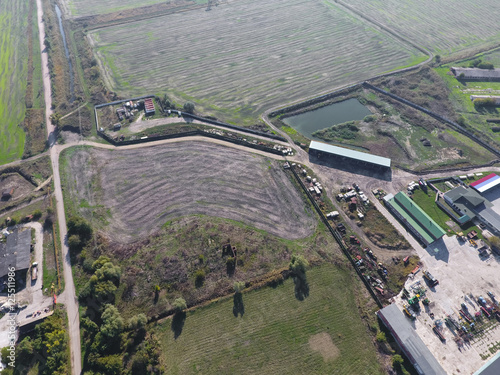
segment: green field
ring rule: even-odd
[[[323,266],[306,272],[311,294],[301,302],[294,297],[294,282],[290,279],[275,288],[267,288],[243,294],[244,315],[233,316],[233,299],[228,300],[188,313],[181,333],[176,340],[171,329],[171,320],[166,320],[153,330],[162,343],[162,362],[168,374],[309,374],[374,375],[383,373],[377,358],[376,350],[367,331],[367,324],[360,319],[353,289],[362,287],[351,272],[330,266]],[[311,348],[310,340],[316,338],[323,351],[323,355]]]
[[[311,1],[299,0],[256,1],[242,0],[221,5],[209,12],[196,10],[100,29],[90,34],[95,43],[96,51],[110,88],[125,97],[149,93],[167,93],[181,105],[188,100],[195,102],[197,110],[243,124],[253,124],[260,113],[268,108],[310,96],[424,59],[420,52],[366,24],[335,5],[328,5],[318,0]]]
[[[27,44],[26,37],[27,18],[29,1],[25,0],[0,2],[0,67],[0,119],[0,165],[20,158],[24,152],[25,134],[20,125],[25,115],[25,97],[27,74]]]
[[[436,53],[446,55],[472,46],[476,47],[482,44],[498,41],[500,33],[500,26],[497,15],[500,11],[500,2],[493,0],[473,0],[469,1],[443,0],[438,1],[432,0],[422,0],[418,1],[410,0],[350,0],[348,4],[365,15],[387,26],[411,40],[431,50]]]

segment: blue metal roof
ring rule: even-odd
[[[385,167],[390,168],[391,166],[391,159],[363,152],[356,151],[351,149],[331,145],[320,142],[315,141],[311,141],[309,148],[318,151],[320,151],[349,158]]]

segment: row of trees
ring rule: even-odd
[[[175,103],[165,94],[161,100],[161,103],[163,107],[167,109],[171,109],[175,110],[177,108]],[[189,113],[193,114],[195,110],[195,105],[192,101],[188,101],[186,102],[185,102],[182,108],[183,111]]]

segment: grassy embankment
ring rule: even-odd
[[[308,270],[307,277],[310,289],[309,297],[302,301],[295,299],[293,280],[289,279],[275,288],[267,288],[243,294],[244,313],[236,318],[233,313],[233,299],[227,300],[188,313],[181,333],[176,340],[171,329],[171,320],[165,320],[153,329],[162,342],[162,361],[168,373],[175,374],[207,373],[286,374],[290,373],[363,375],[383,374],[365,322],[360,318],[355,295],[362,287],[353,272],[327,265]],[[320,350],[312,349],[317,343]]]

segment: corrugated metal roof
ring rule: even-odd
[[[8,235],[5,243],[0,243],[0,277],[7,275],[9,266],[15,267],[17,272],[24,269],[28,269],[30,265],[31,230],[28,229],[21,232],[17,230]]]
[[[496,79],[500,79],[500,69],[490,69],[470,68],[452,67],[451,69],[457,77],[463,74],[464,78],[479,79],[477,78]]]
[[[335,146],[320,142],[315,141],[311,141],[309,148],[315,150],[324,152],[349,158],[373,164],[379,165],[385,167],[390,168],[391,164],[391,159],[379,156],[353,150],[342,147]]]
[[[475,186],[479,185],[496,176],[495,172],[490,174],[470,184],[471,187],[475,187]]]
[[[497,353],[494,357],[483,366],[476,372],[475,371],[474,375],[496,375],[500,374],[500,353]]]
[[[417,229],[424,237],[429,236],[431,237],[430,243],[442,237],[446,232],[412,200],[408,196],[401,192],[397,193],[393,199],[406,211],[408,215],[412,217],[413,221],[417,221],[418,225],[415,229]],[[425,231],[427,235],[423,235]]]
[[[418,335],[407,319],[395,304],[392,304],[378,311],[377,314],[392,333],[403,351],[404,351],[418,372],[423,375],[446,375],[445,371]]]

